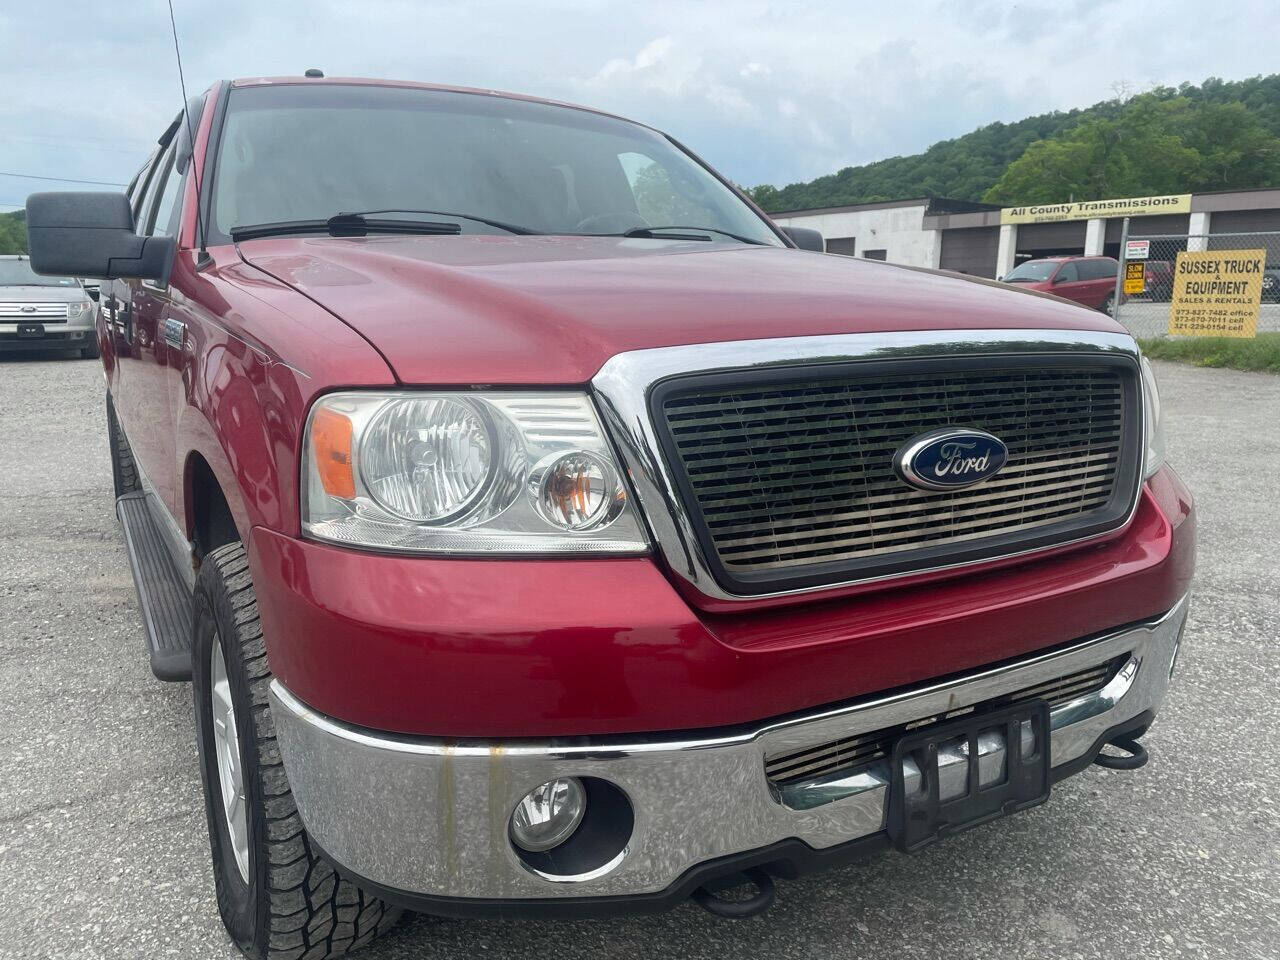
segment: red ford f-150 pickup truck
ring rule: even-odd
[[[103,277],[98,328],[117,501],[156,675],[191,680],[219,909],[235,941],[253,958],[336,957],[387,927],[400,907],[451,915],[585,916],[662,910],[692,897],[718,915],[755,914],[774,899],[774,880],[896,847],[904,852],[1046,800],[1052,784],[1094,762],[1133,767],[1173,672],[1194,564],[1192,498],[1164,461],[1159,396],[1135,342],[1111,318],[1058,299],[969,278],[820,254],[820,237],[781,229],[684,147],[653,129],[594,111],[510,94],[386,82],[295,78],[218,83],[178,115],[126,194],[36,194],[27,204],[31,260],[42,273]]]

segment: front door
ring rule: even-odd
[[[121,394],[116,401],[134,456],[158,500],[175,519],[180,516],[181,492],[175,457],[174,424],[169,394],[168,370],[182,346],[166,328],[170,299],[169,288],[154,281],[130,279],[115,282],[123,318],[115,322],[123,342],[119,355]],[[139,210],[136,228],[143,235],[176,235],[183,175],[173,169],[174,148],[172,143],[160,157]]]

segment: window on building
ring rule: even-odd
[[[833,253],[848,256],[856,256],[856,238],[852,237],[847,238],[828,238],[826,241],[826,248],[828,253]]]
[[[887,249],[868,249],[863,251],[862,255],[864,259],[870,259],[884,261],[887,259]]]

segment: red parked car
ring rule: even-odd
[[[719,916],[750,916],[773,902],[776,880],[896,848],[905,852],[1046,800],[1052,784],[1092,763],[1136,767],[1174,667],[1194,564],[1193,501],[1164,458],[1160,409],[1152,374],[1129,335],[1108,317],[983,282],[812,252],[820,237],[783,231],[679,143],[649,128],[591,110],[487,91],[356,80],[264,79],[216,84],[174,120],[126,194],[36,194],[27,202],[31,260],[42,273],[103,277],[99,338],[117,499],[155,674],[192,683],[218,906],[234,941],[251,957],[338,956],[391,924],[398,908],[465,916],[588,916],[667,909],[691,897]],[[720,896],[733,884],[754,885],[746,900]]]
[[[1114,303],[1116,282],[1119,266],[1117,261],[1109,257],[1063,256],[1024,261],[1003,278],[1004,282],[1019,285],[1024,288],[1046,292],[1110,314]]]

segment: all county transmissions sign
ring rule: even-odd
[[[1172,335],[1187,335],[1253,338],[1256,334],[1266,256],[1266,250],[1238,250],[1178,252],[1175,265],[1168,332]]]
[[[1191,208],[1191,194],[1184,194],[1039,205],[1005,208],[1001,210],[1001,224],[1020,224],[1054,222],[1102,218],[1189,213]]]

